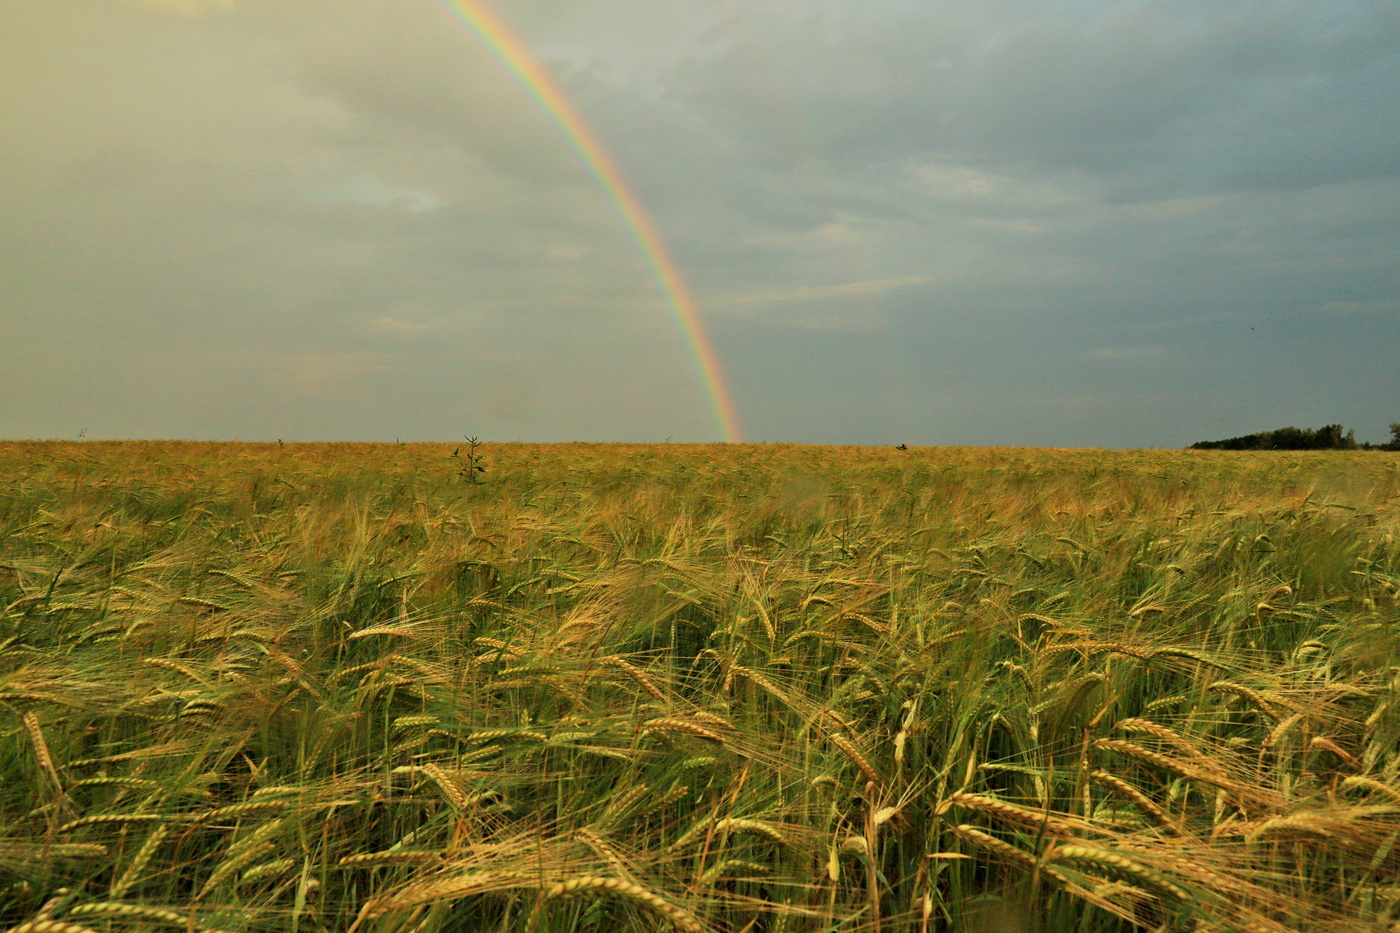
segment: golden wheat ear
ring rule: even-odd
[[[620,879],[591,876],[581,876],[546,887],[542,893],[546,901],[587,894],[611,896],[628,901],[646,908],[685,933],[705,933],[705,926],[689,913],[643,886]]]

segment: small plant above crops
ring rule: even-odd
[[[472,483],[478,482],[478,474],[486,473],[485,460],[485,455],[478,452],[483,443],[477,436],[465,436],[467,454],[463,454],[460,446],[453,452],[452,456],[458,463],[457,475]]]
[[[474,483],[480,454],[469,445],[0,443],[0,930],[23,933],[156,931],[743,931],[1211,931],[1324,933],[1394,929],[1400,909],[1400,462],[1383,452],[1240,453],[492,444],[490,482]]]

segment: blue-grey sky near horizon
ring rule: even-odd
[[[558,81],[618,164],[688,279],[734,399],[744,439],[822,443],[1168,447],[1274,428],[1339,422],[1378,442],[1400,413],[1400,7],[1391,0],[1102,0],[496,0],[492,5]],[[0,20],[0,439],[49,437],[346,440],[719,440],[720,432],[690,346],[614,205],[560,132],[480,43],[435,0],[7,0]]]

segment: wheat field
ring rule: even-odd
[[[732,446],[484,444],[486,472],[467,483],[452,445],[35,443],[0,443],[0,929],[23,933],[181,930],[409,933],[440,931],[1186,931],[1383,931],[1400,929],[1400,458],[1386,452],[1305,454]]]

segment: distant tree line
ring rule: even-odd
[[[1390,424],[1391,440],[1386,444],[1373,444],[1356,441],[1354,430],[1345,430],[1341,424],[1326,425],[1318,429],[1289,427],[1216,441],[1202,441],[1192,444],[1189,449],[1208,450],[1377,450],[1400,451],[1400,422]]]

